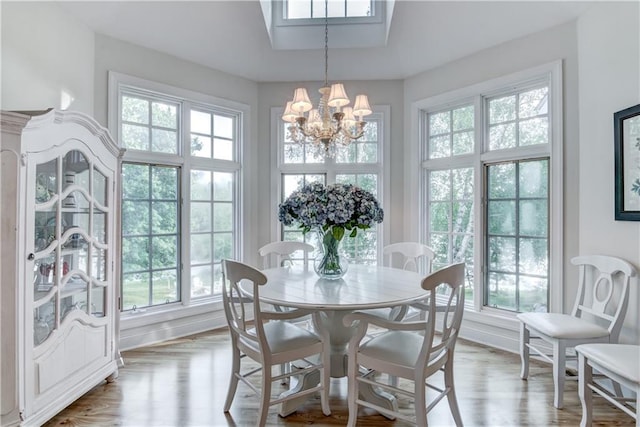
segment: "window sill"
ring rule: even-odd
[[[121,313],[120,322],[120,335],[119,344],[122,351],[190,335],[226,326],[226,322],[221,300],[197,303],[187,307],[177,304],[170,308],[163,307],[162,309],[154,308],[142,313],[134,314],[130,312]]]

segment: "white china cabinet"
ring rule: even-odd
[[[119,358],[117,345],[118,319],[118,299],[116,249],[117,185],[121,152],[106,130],[90,117],[76,112],[49,110],[42,112],[2,112],[1,173],[0,187],[2,206],[0,210],[2,251],[0,261],[1,299],[1,425],[40,425],[99,383],[117,377]]]

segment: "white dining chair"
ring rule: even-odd
[[[301,254],[302,265],[306,268],[308,268],[310,255],[315,250],[314,246],[308,243],[296,241],[275,241],[264,245],[259,250],[259,254],[262,258],[263,262],[263,268],[268,268],[274,266],[274,265],[271,261],[274,256],[276,261],[275,266],[280,267],[288,265],[293,265],[296,260],[293,255],[298,252]]]
[[[529,359],[531,350],[553,364],[554,396],[554,407],[563,408],[563,395],[566,376],[566,362],[568,358],[575,359],[575,355],[567,355],[567,350],[580,344],[591,343],[617,343],[628,304],[630,279],[636,275],[636,269],[628,262],[616,257],[600,255],[586,255],[573,258],[571,262],[579,267],[579,288],[571,314],[534,312],[517,314],[520,324],[521,379],[527,379],[529,372]],[[544,342],[551,346],[551,354],[540,346],[531,344],[533,339]]]
[[[427,414],[443,397],[447,397],[451,413],[457,426],[462,426],[462,420],[456,399],[453,368],[454,352],[464,310],[464,291],[465,267],[464,263],[459,263],[444,268],[425,277],[421,284],[422,288],[429,292],[427,319],[413,322],[399,322],[382,319],[364,312],[356,312],[344,316],[344,325],[355,325],[356,330],[349,343],[348,360],[348,401],[349,413],[348,426],[356,426],[359,406],[373,409],[387,416],[411,422],[419,426],[427,426]],[[390,409],[383,408],[359,397],[360,384],[367,384],[395,394],[407,395],[414,400],[415,416],[408,416],[397,411],[397,407]],[[447,308],[442,312],[441,336],[436,340],[436,288],[445,283],[448,288]],[[401,389],[394,385],[381,382],[377,378],[377,373],[385,373],[392,376],[413,381],[413,390]],[[386,328],[387,331],[366,341],[362,341],[370,325]],[[440,370],[444,372],[444,387],[439,387],[426,381]],[[427,404],[427,387],[438,392],[437,396]]]
[[[269,268],[274,266],[273,262],[275,257],[275,266],[279,267],[288,266],[293,266],[297,259],[293,256],[298,253],[301,257],[302,264],[305,270],[309,268],[310,254],[312,254],[315,248],[310,243],[295,241],[276,241],[265,244],[257,251],[262,258],[263,264],[263,268]],[[305,316],[304,318],[296,319],[296,323],[305,323],[310,324],[311,316]],[[284,374],[290,370],[290,366],[284,363],[281,367],[281,374]],[[274,307],[276,311],[285,311],[289,309],[276,305]],[[288,377],[283,377],[283,384],[288,384]]]
[[[575,349],[579,357],[579,393],[582,409],[581,427],[590,427],[593,422],[593,397],[599,396],[603,398],[635,419],[635,427],[640,427],[640,419],[638,415],[640,408],[640,346],[627,344],[584,344],[578,345]],[[615,384],[621,385],[627,388],[630,392],[626,397],[619,392],[614,393],[601,382],[595,380],[604,378],[610,380]],[[636,397],[631,397],[632,393]]]
[[[328,400],[329,382],[329,344],[328,336],[305,329],[287,321],[311,314],[309,310],[294,310],[280,312],[262,309],[259,299],[260,287],[268,283],[264,274],[250,266],[236,261],[224,259],[222,263],[223,283],[223,304],[231,338],[233,359],[229,386],[223,412],[229,412],[237,390],[238,382],[242,381],[260,397],[259,415],[257,425],[264,426],[270,406],[320,391],[322,412],[327,416],[331,413]],[[272,383],[292,374],[287,372],[279,375],[272,375],[272,366],[286,364],[300,359],[305,362],[305,368],[296,370],[296,376],[319,370],[320,381],[318,385],[302,391],[289,390],[273,400],[271,396]],[[239,286],[241,281],[249,281],[252,286],[252,297],[248,299]],[[260,369],[250,365],[243,371],[241,362],[246,356],[260,364]],[[262,372],[260,390],[250,381],[251,375]],[[318,355],[319,361],[314,360]]]

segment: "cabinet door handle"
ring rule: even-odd
[[[33,261],[35,259],[35,255],[32,253],[30,253],[27,258],[29,261]]]

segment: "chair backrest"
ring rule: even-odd
[[[422,352],[418,360],[425,368],[432,363],[437,363],[437,359],[453,352],[460,328],[464,310],[464,303],[465,263],[459,263],[450,265],[427,276],[422,281],[421,287],[430,292],[427,314],[427,327]],[[433,342],[436,326],[436,312],[443,313],[440,341],[434,346]],[[436,310],[436,299],[444,297],[436,291],[442,284],[448,288],[446,292],[448,300],[444,310],[441,303],[437,304],[439,310]]]
[[[425,273],[430,273],[432,269],[432,262],[435,257],[435,253],[429,246],[416,242],[400,242],[385,246],[383,249],[383,255],[387,260],[387,266],[393,266],[393,254],[402,254],[402,268],[406,270],[418,271],[419,267],[420,258],[424,256],[425,264]]]
[[[266,345],[259,300],[259,287],[268,282],[265,275],[251,266],[235,261],[222,259],[222,271],[223,285],[222,289],[223,303],[226,319],[231,332],[231,336],[234,341],[241,337],[257,343],[262,346]],[[244,280],[252,282],[253,290],[253,297],[247,297],[242,291],[239,284]],[[254,329],[255,333],[249,333],[249,329]]]
[[[259,255],[263,257],[263,268],[268,268],[271,266],[270,261],[270,255],[275,255],[278,267],[287,265],[285,264],[293,265],[294,261],[291,256],[294,252],[302,251],[302,258],[304,267],[308,267],[309,261],[309,254],[314,251],[313,245],[304,242],[292,241],[278,241],[266,244],[259,249]]]
[[[573,264],[579,266],[579,285],[578,292],[572,312],[573,316],[582,318],[585,313],[595,317],[607,325],[612,343],[617,341],[628,305],[630,279],[637,274],[636,270],[631,264],[624,260],[616,257],[601,255],[586,255],[576,257],[571,260]]]

